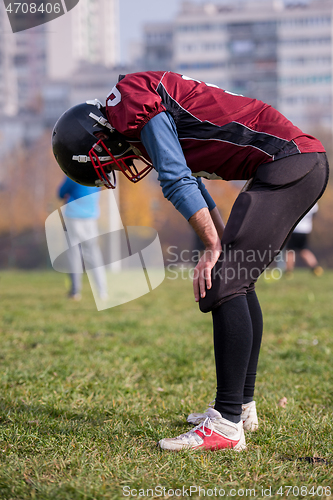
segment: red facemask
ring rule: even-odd
[[[115,169],[111,169],[112,181],[111,181],[107,172],[105,172],[104,167],[110,165],[115,165],[131,182],[136,183],[145,177],[153,168],[151,163],[141,156],[133,154],[126,155],[118,158],[112,155],[111,151],[107,148],[102,139],[97,141],[89,151],[89,156],[93,166],[101,182],[109,189],[115,189],[116,185]],[[145,164],[146,166],[139,171],[134,164],[134,160],[139,160]],[[100,157],[96,152],[96,148],[100,153],[103,149],[107,153],[107,157]]]

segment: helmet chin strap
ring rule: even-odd
[[[90,112],[89,115],[92,118],[96,121],[101,125],[107,128],[112,132],[116,131],[115,130],[107,120],[107,119],[102,116],[95,115],[94,113]]]
[[[140,150],[134,146],[131,145],[130,148],[134,154],[135,155],[141,158],[142,156],[142,154]]]
[[[87,100],[86,103],[87,104],[93,105],[97,107],[99,109],[101,109],[103,106],[102,102],[95,98],[96,99],[91,100]]]
[[[107,179],[103,179],[100,175],[99,177],[100,178],[95,181],[95,185],[99,187],[106,187],[109,189],[115,189],[116,187],[116,175],[114,170],[112,170],[109,175],[104,173]],[[110,178],[110,177],[112,174],[112,182]],[[99,175],[98,171],[97,174]]]

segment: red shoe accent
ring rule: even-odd
[[[210,435],[211,429],[204,427],[203,431],[200,429],[194,431],[204,442],[200,445],[195,448],[196,449],[202,448],[208,450],[216,450],[221,449],[234,448],[238,444],[239,440],[232,440],[225,437],[215,432]],[[204,434],[205,431],[208,434]]]

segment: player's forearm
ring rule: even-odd
[[[221,241],[223,234],[225,225],[224,227],[224,224],[221,215],[217,207],[214,208],[214,209],[210,211],[210,214],[218,234]]]
[[[221,243],[219,235],[215,225],[208,208],[202,208],[189,218],[189,222],[201,240],[204,244],[206,249],[221,250]]]

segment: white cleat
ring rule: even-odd
[[[241,420],[243,421],[243,425],[244,431],[249,431],[253,432],[257,430],[258,428],[258,420],[255,401],[251,401],[251,402],[242,405],[242,409]]]
[[[255,401],[242,405],[242,411],[241,418],[243,425],[245,431],[256,431],[258,428],[258,420]],[[208,412],[208,410],[214,407],[215,401],[216,400],[212,400],[209,404],[208,408],[205,413],[194,413],[190,414],[187,418],[187,422],[194,425],[198,425],[206,419]]]
[[[227,449],[231,448],[236,451],[241,451],[246,449],[246,445],[243,426],[241,421],[237,424],[224,419],[219,412],[212,408],[208,408],[205,419],[197,426],[186,433],[174,438],[166,438],[159,441],[159,445],[161,449],[173,451],[179,451],[185,449],[199,449],[212,450]]]

